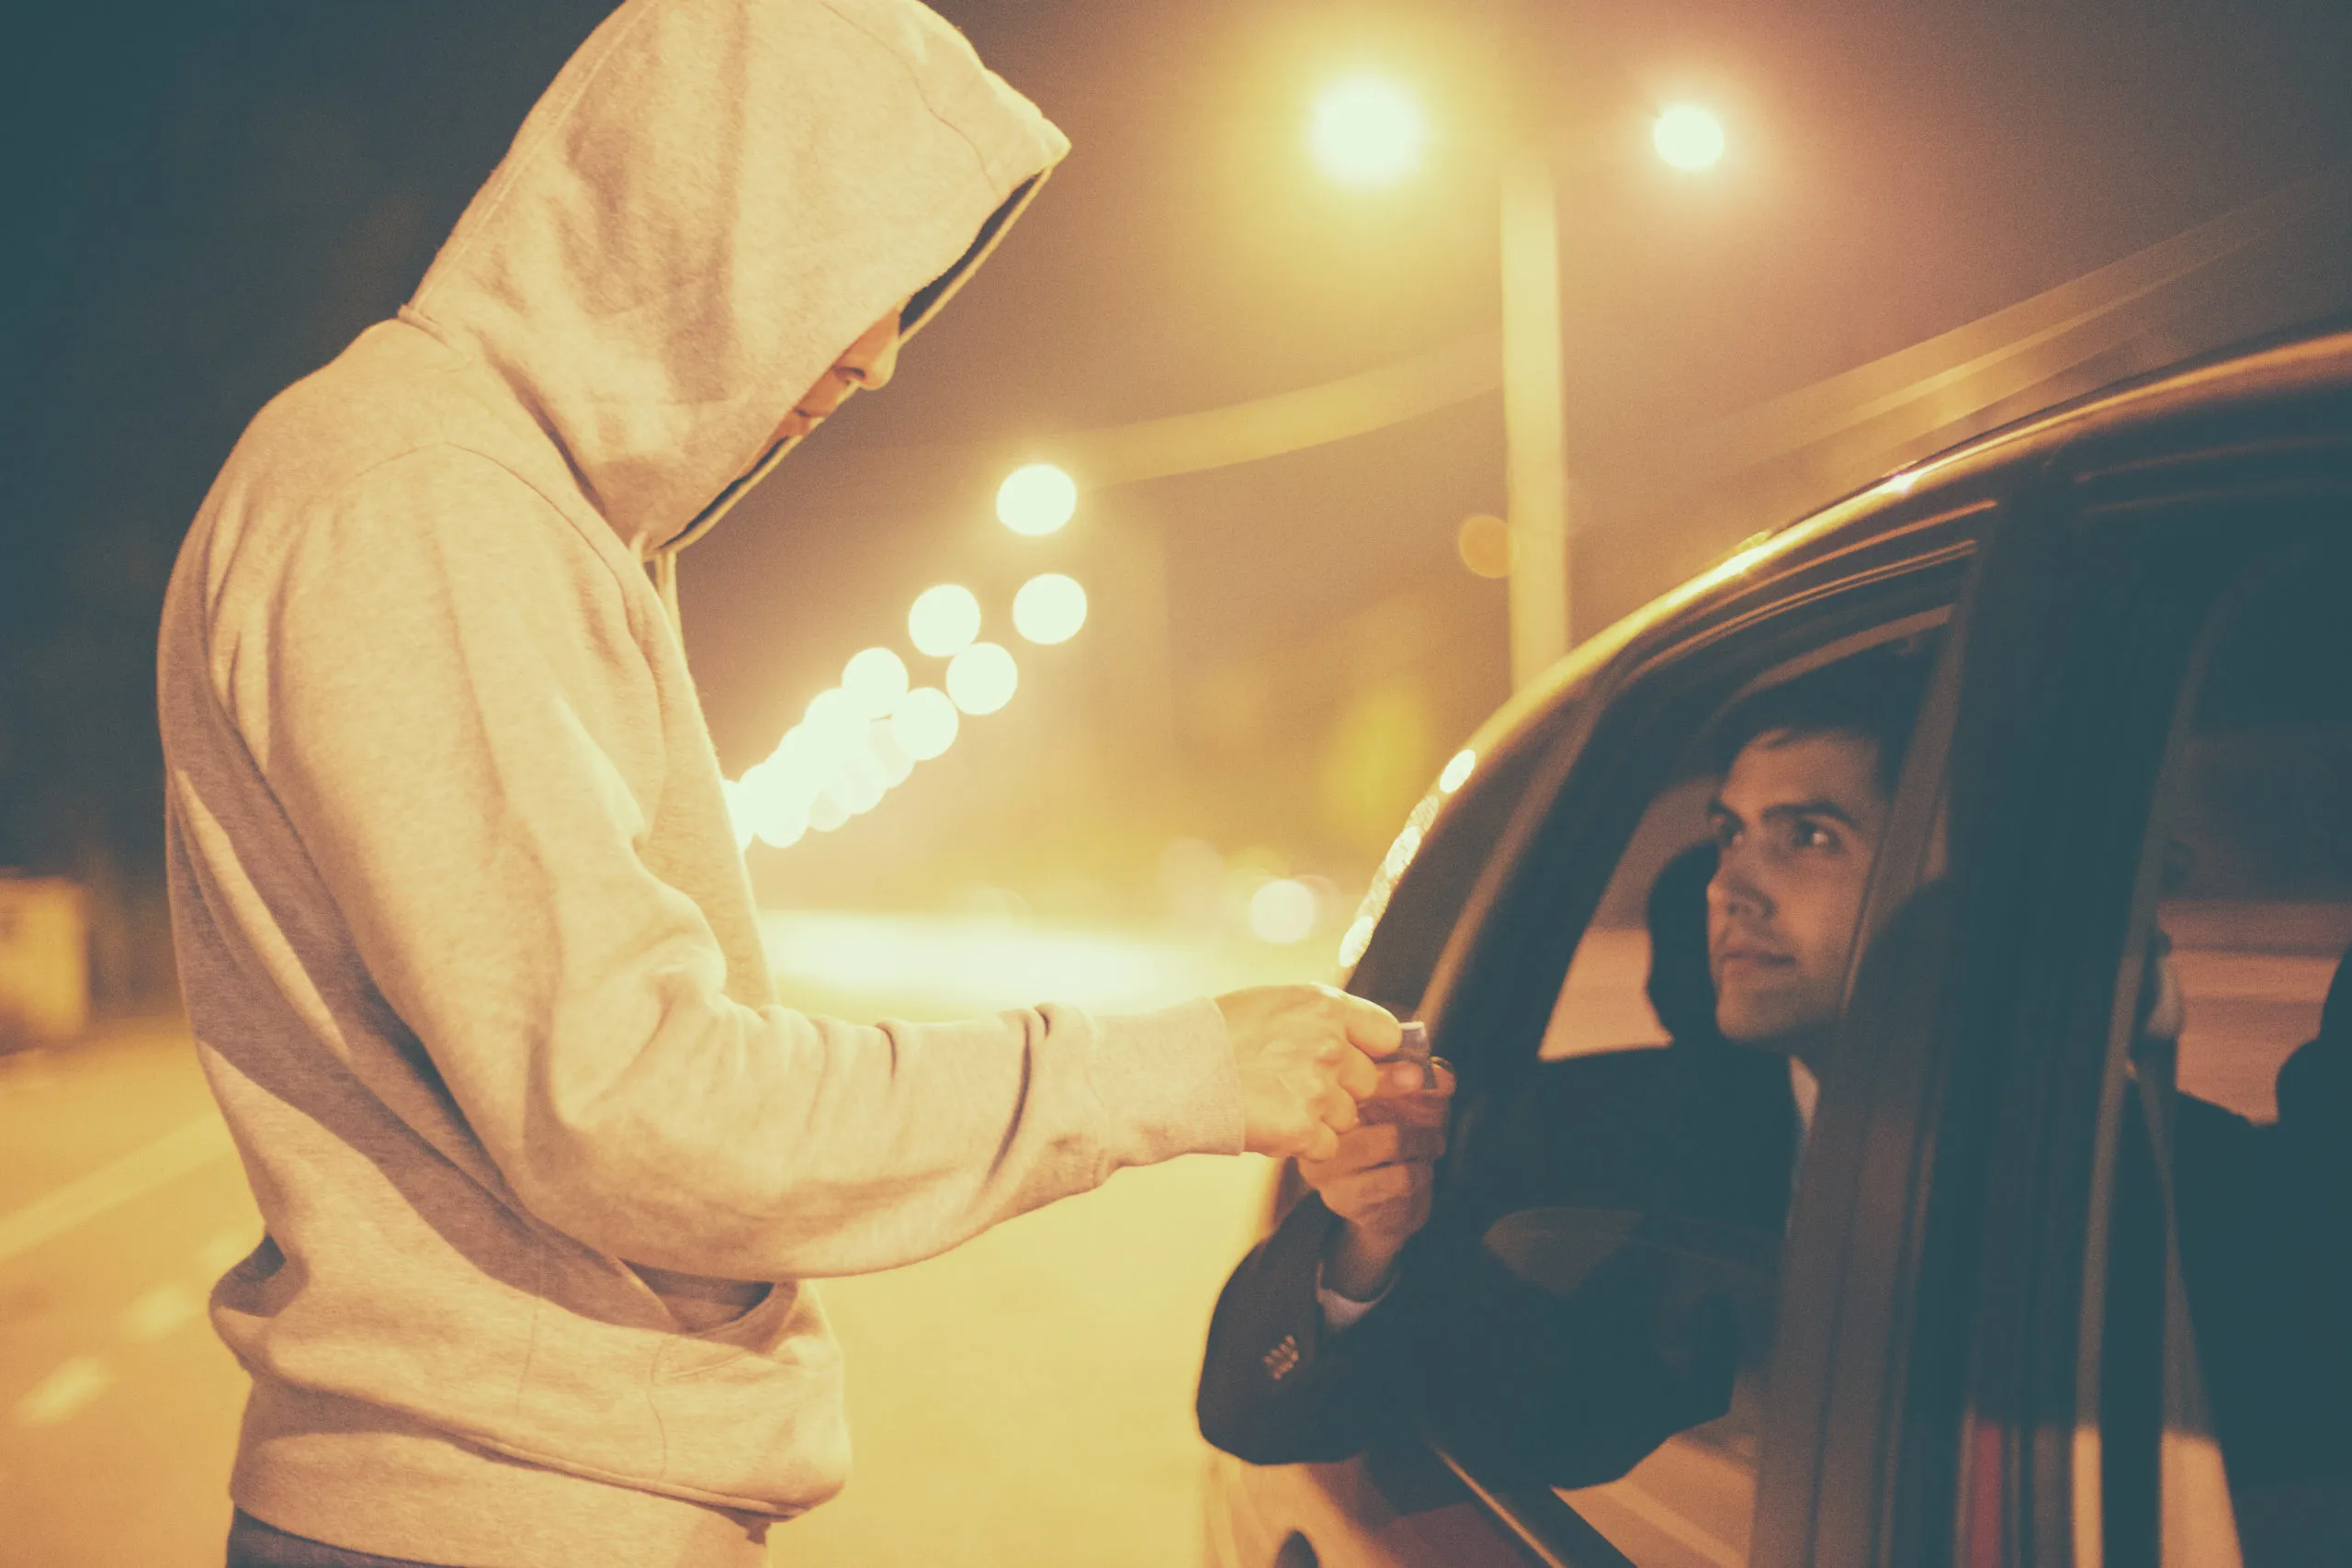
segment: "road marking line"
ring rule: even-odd
[[[144,1343],[160,1339],[198,1316],[204,1307],[204,1298],[184,1281],[173,1280],[156,1286],[135,1300],[120,1314],[121,1334],[133,1342]]]
[[[218,1233],[196,1251],[193,1258],[197,1267],[209,1283],[241,1262],[254,1250],[260,1240],[259,1233],[241,1226]]]
[[[102,1358],[85,1354],[67,1359],[17,1403],[13,1412],[16,1423],[27,1427],[51,1426],[66,1421],[103,1393],[115,1381],[112,1370]]]
[[[209,1113],[0,1218],[0,1266],[73,1228],[165,1185],[230,1153],[234,1147],[222,1121]]]

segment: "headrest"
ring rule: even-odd
[[[1658,874],[1648,895],[1645,912],[1651,955],[1645,992],[1659,1023],[1679,1046],[1718,1041],[1715,1025],[1715,998],[1708,956],[1706,889],[1716,870],[1717,850],[1710,841],[1678,853]]]

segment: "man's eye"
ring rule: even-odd
[[[1820,849],[1833,847],[1836,838],[1825,825],[1814,821],[1799,820],[1791,826],[1791,840],[1792,847],[1800,849]]]
[[[1727,849],[1733,846],[1739,837],[1738,824],[1725,819],[1717,819],[1712,826],[1713,840],[1719,849]]]

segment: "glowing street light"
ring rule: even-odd
[[[1504,148],[1498,165],[1502,372],[1507,520],[1473,519],[1458,541],[1472,570],[1507,579],[1510,671],[1514,689],[1528,685],[1574,645],[1569,611],[1569,518],[1555,169],[1548,152],[1531,138]],[[1395,83],[1364,75],[1329,86],[1315,102],[1309,137],[1322,167],[1342,184],[1389,184],[1417,166],[1429,132],[1418,104]],[[1667,107],[1652,129],[1658,155],[1680,169],[1703,169],[1722,158],[1726,141],[1721,122],[1702,108],[1683,103]]]
[[[1005,526],[1018,534],[1035,537],[1057,532],[1069,522],[1076,510],[1079,491],[1071,475],[1051,464],[1036,463],[1014,469],[1001,485],[996,499],[997,514]]]
[[[997,712],[1010,701],[1018,686],[1018,668],[1010,651],[994,643],[975,643],[954,657],[945,674],[946,692],[957,709],[977,716]]]
[[[1679,104],[1668,107],[1654,121],[1652,138],[1657,153],[1668,164],[1679,169],[1695,172],[1713,166],[1724,153],[1726,143],[1724,129],[1715,115],[1693,104]]]
[[[909,634],[917,649],[932,657],[951,657],[973,642],[981,626],[981,610],[977,597],[967,589],[956,584],[940,584],[925,591],[914,602],[909,615]]]
[[[1313,154],[1327,173],[1346,186],[1375,186],[1394,184],[1419,168],[1428,135],[1427,120],[1419,103],[1398,83],[1369,74],[1346,78],[1328,87],[1313,105],[1308,135]]]
[[[1031,579],[1016,592],[1012,608],[1015,629],[1027,640],[1043,646],[1066,642],[1082,627],[1088,614],[1088,600],[1084,588],[1073,579],[1061,573],[1046,573]]]

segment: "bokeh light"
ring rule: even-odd
[[[915,761],[899,742],[895,725],[886,718],[870,725],[866,745],[882,768],[886,785],[895,788],[910,775]]]
[[[1465,567],[1475,574],[1487,579],[1508,579],[1515,567],[1516,547],[1506,519],[1488,513],[1477,513],[1465,518],[1457,531],[1457,553]]]
[[[1012,609],[1014,626],[1026,640],[1042,645],[1060,644],[1075,635],[1085,623],[1089,602],[1083,587],[1069,575],[1049,572],[1031,579],[1016,592]]]
[[[838,791],[843,803],[852,815],[863,815],[878,805],[888,786],[881,763],[862,742],[848,750],[839,761],[835,784],[830,787]]]
[[[1712,166],[1723,157],[1726,145],[1725,130],[1713,114],[1695,105],[1680,104],[1668,107],[1653,123],[1653,144],[1659,156],[1673,167],[1696,172]]]
[[[957,653],[949,665],[945,677],[946,691],[956,706],[967,714],[980,716],[999,711],[1010,701],[1018,686],[1018,668],[1010,651],[994,643],[975,643]]]
[[[909,758],[919,762],[941,756],[956,739],[960,721],[955,703],[939,688],[925,686],[910,690],[896,707],[889,721],[894,740]]]
[[[1382,863],[1381,874],[1392,881],[1399,877],[1410,863],[1422,841],[1422,830],[1418,823],[1408,822],[1392,843]]]
[[[1289,945],[1304,940],[1313,932],[1319,906],[1314,891],[1302,882],[1288,878],[1275,878],[1266,882],[1254,892],[1249,903],[1248,922],[1252,934],[1270,944]]]
[[[1052,534],[1066,525],[1074,514],[1078,499],[1077,484],[1069,473],[1052,464],[1036,463],[1016,468],[1002,482],[995,498],[998,518],[1014,533],[1034,536]]]
[[[748,771],[737,787],[737,798],[741,801],[744,822],[753,836],[774,848],[787,848],[808,830],[810,797],[815,792],[789,762],[772,759]]]
[[[910,688],[908,669],[900,657],[889,648],[868,648],[852,658],[844,667],[841,687],[856,712],[870,719],[886,716]]]
[[[908,623],[910,638],[919,650],[933,657],[949,658],[974,642],[981,626],[981,610],[978,599],[969,590],[956,584],[940,584],[925,591],[912,604]]]
[[[809,807],[808,825],[819,832],[834,831],[849,819],[851,812],[832,788],[829,787],[818,794]]]
[[[835,759],[862,738],[865,716],[846,692],[837,687],[821,692],[808,705],[801,727],[816,752],[827,760]]]
[[[1312,106],[1308,141],[1317,162],[1329,175],[1346,185],[1366,186],[1393,184],[1419,168],[1429,132],[1420,105],[1397,83],[1377,75],[1357,75],[1327,87]]]
[[[1439,776],[1438,786],[1442,794],[1452,795],[1468,779],[1476,765],[1476,754],[1473,750],[1464,749],[1456,753],[1448,762]]]

